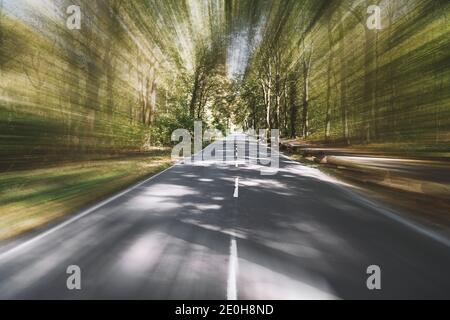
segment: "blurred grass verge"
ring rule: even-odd
[[[59,164],[42,168],[4,172],[0,176],[0,241],[8,239],[43,225],[55,219],[75,212],[109,196],[122,189],[159,172],[171,166],[170,149],[159,150],[115,158]]]

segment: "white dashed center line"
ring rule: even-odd
[[[237,249],[237,245],[236,240],[234,234],[232,234],[230,240],[230,251],[228,271],[227,288],[227,300],[237,300],[237,272],[238,266]],[[235,185],[233,197],[238,199],[239,193],[239,177],[235,177]],[[238,167],[238,151],[236,146],[235,149],[235,167]]]
[[[237,300],[237,290],[236,279],[238,266],[237,251],[237,246],[236,241],[234,236],[231,236],[230,243],[230,249],[229,266],[228,270],[227,291],[227,300]]]

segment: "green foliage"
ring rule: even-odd
[[[285,136],[294,136],[337,143],[399,143],[421,145],[436,145],[437,149],[447,149],[450,141],[450,49],[449,3],[444,1],[424,0],[372,1],[279,1],[270,8],[262,40],[253,53],[243,79],[242,90],[248,117],[240,116],[239,121],[255,127],[267,127],[267,112],[271,126],[279,128]],[[381,30],[369,30],[366,26],[367,6],[378,3],[381,7]]]
[[[208,123],[210,111],[216,99],[215,94],[219,70],[223,70],[224,53],[225,21],[210,18],[220,17],[225,8],[210,3],[185,1],[140,1],[132,2],[112,0],[91,2],[62,0],[45,4],[20,3],[12,14],[4,15],[0,6],[0,125],[0,143],[1,167],[8,168],[69,159],[97,158],[171,143],[170,138],[172,131],[178,128],[192,129],[194,119],[201,118]],[[80,5],[82,13],[82,26],[80,30],[68,30],[64,16],[53,17],[50,12],[65,12],[68,5]],[[188,113],[196,68],[206,69],[207,80],[201,86],[199,103],[195,105],[195,115]],[[197,53],[203,50],[209,51],[199,61]]]
[[[0,237],[1,241],[49,222],[58,217],[75,212],[100,200],[132,184],[164,169],[170,165],[170,150],[153,150],[152,152],[142,153],[127,157],[92,161],[83,161],[30,170],[10,170],[0,176]]]
[[[152,145],[170,145],[179,142],[171,142],[171,136],[172,132],[179,128],[184,128],[188,130],[194,128],[194,121],[184,109],[182,109],[177,113],[163,115],[157,118],[151,128],[150,135],[149,139],[150,139]]]
[[[189,0],[101,1],[61,0],[41,6],[33,2],[19,3],[16,11],[5,14],[0,10],[0,166],[6,168],[19,164],[105,156],[171,143],[170,134],[176,128],[192,129],[194,120],[202,120],[205,127],[214,127],[224,131],[234,124],[246,128],[279,128],[284,136],[295,136],[337,143],[397,142],[448,147],[450,136],[450,78],[449,5],[447,1],[425,0],[379,1],[382,11],[382,30],[368,31],[365,25],[369,1],[284,0],[280,1],[251,0],[211,1]],[[63,12],[71,4],[80,5],[83,15],[82,30],[67,30],[64,16],[53,16],[50,12]],[[235,71],[244,73],[230,76]]]

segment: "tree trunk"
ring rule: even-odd
[[[327,78],[327,83],[326,106],[326,113],[325,138],[327,141],[330,139],[331,133],[331,82],[333,59],[333,47],[332,30],[332,26],[330,21],[328,24],[328,29],[329,51],[328,63]]]
[[[309,72],[310,72],[309,68],[310,68],[309,64],[306,60],[306,56],[303,60],[303,99],[302,120],[302,136],[305,140],[308,137],[309,133]]]
[[[290,137],[292,138],[296,138],[296,124],[298,109],[298,105],[297,107],[296,100],[297,90],[296,83],[292,81],[290,85],[290,95],[289,93],[290,99]]]
[[[272,125],[271,124],[271,94],[272,80],[271,67],[269,63],[268,85],[267,88],[267,95],[266,114],[266,121],[267,129],[270,130]]]
[[[345,49],[345,34],[343,26],[343,21],[339,22],[339,27],[341,35],[342,35],[340,43],[340,56],[339,54],[340,60],[340,102],[342,115],[342,119],[343,133],[344,139],[347,145],[350,145],[349,129],[348,110],[346,98],[346,78],[347,72],[346,72]]]
[[[274,121],[274,125],[276,129],[280,129],[280,114],[281,94],[281,84],[279,67],[280,61],[278,56],[275,62],[275,110]]]
[[[288,115],[288,90],[287,81],[285,81],[284,84],[284,97],[283,116],[283,131],[284,135],[287,135],[288,133],[287,123]]]
[[[367,143],[371,143],[372,137],[375,137],[374,130],[374,118],[375,113],[374,96],[374,92],[373,88],[374,80],[373,74],[374,70],[372,70],[373,62],[373,52],[372,45],[374,45],[374,38],[375,34],[374,30],[370,30],[367,28],[365,28],[365,33],[364,68],[364,97],[368,104],[368,112],[366,118],[366,125],[365,127],[366,131],[366,135],[365,139]]]

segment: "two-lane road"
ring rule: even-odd
[[[261,175],[261,165],[246,163],[249,142],[245,154],[237,154],[238,160],[220,164],[210,161],[202,161],[192,164],[178,164],[151,179],[101,204],[31,238],[0,249],[0,298],[13,299],[35,298],[42,299],[87,299],[91,298],[152,299],[315,299],[342,298],[450,298],[450,242],[351,192],[348,188],[318,171],[280,156],[279,171],[273,175]],[[381,290],[368,290],[366,269],[370,264],[381,267]],[[68,265],[78,265],[81,270],[81,290],[67,290]],[[221,141],[207,147],[208,153],[213,147],[218,152],[235,152],[233,145]],[[227,136],[228,142],[245,139],[244,135]]]

